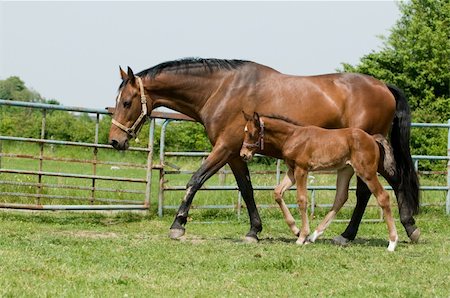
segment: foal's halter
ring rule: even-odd
[[[147,100],[144,91],[142,80],[140,77],[137,76],[135,77],[138,83],[140,91],[141,102],[142,106],[142,110],[140,115],[132,126],[129,128],[120,123],[114,119],[112,119],[112,123],[124,131],[129,135],[134,138],[136,138],[137,134],[138,134],[141,127],[140,125],[143,120],[145,121],[145,117],[147,114]],[[118,96],[118,102],[120,99],[121,95],[122,91],[121,91]]]
[[[251,143],[243,142],[243,145],[249,148],[257,148],[261,150],[264,150],[264,123],[260,118],[260,129],[258,141],[254,143]]]

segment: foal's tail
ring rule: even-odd
[[[377,135],[373,135],[374,140],[381,146],[384,152],[385,153],[380,156],[383,156],[383,167],[386,172],[391,176],[394,176],[396,171],[396,167],[393,150],[391,146],[384,136],[380,134],[375,134]]]
[[[391,142],[396,163],[396,168],[397,174],[400,180],[399,189],[401,191],[405,194],[405,202],[414,215],[419,213],[419,180],[412,161],[409,144],[410,140],[410,135],[411,113],[406,97],[400,89],[391,85],[386,85],[394,96],[396,101],[396,109],[391,132]]]

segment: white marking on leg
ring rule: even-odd
[[[393,252],[395,249],[397,245],[398,241],[398,236],[397,236],[394,241],[389,240],[389,244],[387,250],[391,252]]]
[[[309,235],[307,240],[310,242],[314,243],[317,239],[319,236],[323,234],[323,232],[318,232],[316,229],[310,236]]]
[[[191,188],[193,187],[189,187],[188,189],[187,187],[186,193],[183,199],[184,203],[185,202],[187,201],[187,197],[190,195],[191,191]]]

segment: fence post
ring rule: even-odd
[[[155,123],[155,119],[148,117],[150,123],[148,141],[147,166],[146,181],[145,200],[144,204],[149,210],[150,212],[151,200],[151,185],[152,179],[153,157],[153,149],[154,137]]]
[[[43,170],[44,148],[44,144],[41,140],[45,139],[46,121],[47,113],[47,109],[43,109],[42,112],[42,117],[41,128],[40,137],[41,141],[39,143],[40,148],[39,163],[38,185],[37,192],[38,195],[35,200],[36,205],[40,205],[41,201],[41,198],[40,193],[41,195],[43,189],[42,182],[42,174],[41,174]]]
[[[165,156],[165,139],[166,129],[167,125],[173,120],[167,119],[166,119],[163,124],[161,128],[160,141],[160,172],[159,183],[158,204],[158,216],[161,217],[163,216],[164,193],[164,183],[165,183],[164,179],[164,174],[165,168],[164,164]]]
[[[91,200],[91,204],[93,205],[95,201],[96,189],[96,180],[95,178],[97,174],[98,151],[98,147],[95,147],[93,151],[93,176],[92,181]],[[94,132],[94,144],[98,145],[99,135],[99,127],[100,115],[98,112],[96,115],[95,129]]]
[[[449,215],[450,213],[450,126],[448,128],[448,134],[447,151],[447,155],[449,158],[447,164],[447,187],[448,187],[447,191],[446,210],[447,215]],[[450,120],[449,118],[448,123],[450,125]]]

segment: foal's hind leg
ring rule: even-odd
[[[299,209],[301,215],[302,225],[300,233],[298,238],[296,242],[298,244],[304,244],[308,235],[310,232],[309,223],[307,213],[307,178],[308,172],[300,168],[296,167],[294,172],[295,178],[297,182],[297,201]]]
[[[337,179],[336,188],[336,194],[334,202],[331,211],[327,214],[323,220],[318,226],[314,232],[308,237],[308,241],[313,242],[321,235],[322,235],[324,231],[330,224],[344,204],[348,199],[348,193],[349,183],[354,173],[354,169],[350,166],[346,166],[345,168],[339,170]]]
[[[394,251],[397,245],[398,239],[398,235],[396,229],[394,220],[390,206],[390,200],[389,195],[385,189],[383,188],[376,175],[372,177],[364,179],[369,188],[377,199],[378,203],[382,209],[384,214],[385,221],[387,225],[389,233],[389,242],[388,251]]]
[[[293,217],[285,203],[283,199],[283,195],[285,191],[289,189],[295,182],[293,170],[289,168],[287,173],[280,184],[275,188],[274,194],[275,200],[279,206],[283,214],[285,221],[290,229],[294,234],[294,235],[299,236],[300,231],[298,227],[296,226],[295,221]]]

